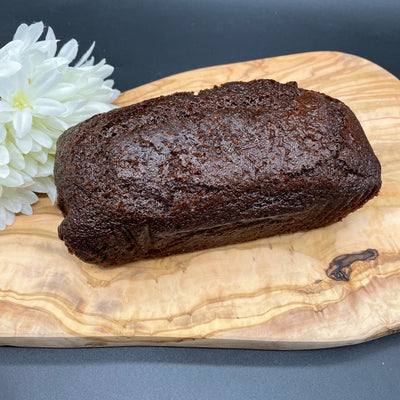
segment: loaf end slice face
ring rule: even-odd
[[[86,262],[109,265],[239,243],[275,235],[317,228],[339,221],[377,194],[381,185],[381,168],[357,118],[344,103],[323,94],[299,88],[293,81],[284,85],[270,79],[247,82],[232,82],[197,93],[178,93],[153,99],[95,116],[67,130],[58,139],[55,166],[55,178],[58,194],[58,205],[65,218],[59,228],[59,235],[70,251]]]

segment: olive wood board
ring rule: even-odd
[[[57,236],[57,227],[62,219],[60,212],[43,195],[35,206],[33,216],[18,216],[14,225],[0,232],[0,345],[51,347],[65,347],[149,345],[281,349],[311,349],[355,344],[398,331],[400,325],[400,82],[388,72],[367,60],[348,54],[324,51],[291,55],[205,68],[182,73],[153,82],[121,94],[115,104],[122,106],[146,99],[179,91],[195,91],[228,81],[270,78],[283,82],[295,80],[302,87],[319,91],[340,99],[349,105],[359,119],[373,148],[381,162],[383,183],[379,196],[341,221],[325,228],[274,237],[237,245],[107,268],[86,264],[70,254]]]

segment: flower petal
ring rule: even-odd
[[[63,75],[56,69],[52,69],[54,70],[47,71],[39,75],[33,79],[29,89],[32,97],[37,98],[41,97],[44,94],[55,87],[60,81]]]
[[[45,133],[35,129],[32,129],[31,134],[32,138],[38,143],[42,146],[46,148],[51,148],[53,144],[53,140]],[[1,160],[1,156],[0,154],[0,158]]]
[[[13,223],[15,219],[15,213],[20,212],[28,215],[32,215],[32,209],[30,205],[36,202],[38,199],[37,195],[29,188],[25,188],[15,187],[17,188],[4,187],[0,192],[0,230]]]
[[[41,65],[46,59],[46,51],[47,47],[46,42],[41,41],[33,44],[28,50],[23,52],[21,59],[21,63],[23,64],[23,68],[26,70],[30,78],[36,71],[36,67]]]
[[[113,93],[111,97],[110,97],[108,101],[111,103],[112,103],[119,97],[121,92],[119,90],[115,89],[113,89]],[[116,106],[114,105],[112,105],[112,108],[116,108]]]
[[[67,59],[70,63],[76,56],[78,51],[78,44],[76,40],[75,39],[71,39],[66,43],[64,44],[58,53],[57,57],[62,57]]]
[[[89,66],[93,66],[94,62],[94,57],[92,57],[82,65],[82,67]]]
[[[63,104],[58,101],[52,99],[44,98],[40,98],[34,102],[33,108],[34,114],[35,115],[41,114],[45,116],[54,115],[59,115],[65,112],[66,108]]]
[[[10,174],[10,170],[8,166],[6,165],[0,165],[0,177],[1,179],[5,179],[8,178],[9,174]]]
[[[79,67],[83,65],[88,59],[93,51],[93,50],[95,46],[95,42],[93,40],[93,42],[87,51],[86,51],[75,65],[75,67]]]
[[[5,145],[0,144],[0,165],[7,165],[9,162],[10,158],[9,153]]]
[[[27,34],[28,29],[28,25],[24,23],[20,25],[19,26],[14,35],[13,40],[25,40],[25,38]]]
[[[33,158],[40,163],[44,164],[47,160],[47,153],[43,151],[40,151],[36,152],[31,152],[30,154],[32,158]],[[0,195],[1,197],[1,193]]]
[[[31,47],[31,50],[35,50],[36,56],[38,60],[40,56],[41,61],[42,61],[47,57],[54,57],[56,50],[57,43],[56,40],[45,40],[34,43]]]
[[[15,58],[19,56],[23,48],[23,44],[25,44],[20,40],[13,40],[1,48],[0,49],[0,58],[4,60],[6,58]]]
[[[43,164],[39,164],[37,165],[38,169],[36,174],[34,174],[38,177],[46,177],[52,175],[54,166],[53,163],[54,161],[50,156],[47,161]]]
[[[7,197],[2,199],[2,205],[9,211],[13,213],[17,213],[21,211],[21,203],[12,200],[14,199],[9,197],[7,199]]]
[[[33,43],[37,41],[40,37],[42,34],[44,29],[44,25],[43,22],[32,23],[28,28],[28,36],[31,43]]]
[[[15,140],[16,144],[20,151],[24,154],[26,154],[30,152],[32,148],[32,138],[30,135],[26,135],[22,138],[16,138]]]
[[[103,87],[107,87],[112,89],[112,88],[114,84],[114,80],[110,79],[106,80],[103,83]]]
[[[77,86],[71,83],[59,83],[56,87],[52,89],[47,93],[47,97],[49,97],[55,99],[59,101],[64,101],[74,96],[79,89]]]
[[[22,137],[26,135],[26,133],[28,133],[31,128],[32,124],[32,115],[30,110],[24,109],[24,110],[16,112],[14,115],[13,120],[13,125],[16,132],[17,137],[21,138]]]
[[[38,199],[37,195],[32,191],[32,184],[27,187],[19,188],[7,188],[6,193],[7,191],[7,197],[11,197],[16,201],[21,203],[22,204],[30,204],[34,203],[39,200]]]
[[[43,22],[38,22],[30,25],[22,24],[18,27],[13,39],[16,40],[20,40],[24,42],[27,47],[29,46],[38,40],[42,33],[44,28],[44,26]]]
[[[47,32],[45,38],[46,42],[48,40],[56,40],[56,38],[53,30],[50,26],[47,28]]]
[[[35,72],[36,76],[38,75],[46,72],[53,69],[57,69],[63,73],[68,64],[68,61],[64,58],[52,57],[54,58],[49,58],[42,61],[39,65],[35,65]]]
[[[0,112],[0,123],[4,123],[11,122],[13,119],[13,114],[10,112]]]
[[[113,108],[111,105],[100,102],[96,102],[92,101],[94,102],[90,102],[80,109],[76,114],[78,116],[85,119],[95,114],[106,112],[112,109]]]
[[[47,194],[52,202],[54,205],[54,203],[56,199],[56,188],[54,182],[54,180],[50,177],[46,177],[42,178],[39,178],[35,179],[32,189],[33,190],[39,193],[47,193]]]
[[[66,110],[64,114],[63,113],[63,117],[66,117],[72,114],[78,110],[83,107],[87,104],[87,101],[85,100],[81,100],[77,101],[71,101],[64,103]]]
[[[64,130],[68,129],[71,125],[67,122],[59,118],[53,116],[48,118],[47,118],[45,122],[45,126],[51,131],[58,131],[58,134],[61,134]]]
[[[101,86],[103,82],[102,79],[95,77],[90,77],[85,83],[85,87],[83,87],[79,92],[85,95],[89,95],[95,91]]]
[[[19,173],[12,169],[9,169],[9,173],[7,177],[4,179],[4,183],[1,183],[5,186],[11,187],[15,187],[22,186],[25,182],[23,176]],[[0,169],[3,167],[5,167],[6,166],[2,166]]]
[[[28,156],[26,156],[25,159],[25,166],[24,171],[29,175],[32,177],[35,177],[38,171],[38,164],[35,160]]]
[[[4,125],[2,124],[0,124],[0,144],[3,143],[6,138],[7,135],[7,131]]]
[[[84,71],[86,73],[93,74],[103,66],[106,65],[106,61],[105,59],[101,59],[97,64],[93,65],[93,60],[90,64],[89,62],[90,60],[79,68],[78,70]]]
[[[23,170],[25,166],[25,162],[24,158],[21,153],[21,151],[11,142],[9,142],[7,146],[9,152],[10,160],[10,166],[18,170]]]
[[[15,61],[12,61],[9,60],[5,61],[1,61],[0,66],[0,77],[8,77],[14,74],[20,70],[22,66],[21,65],[21,64]]]
[[[47,53],[47,57],[54,57],[57,49],[57,42],[53,29],[50,27],[48,27],[45,39],[46,42],[50,43]]]
[[[3,100],[0,100],[0,113],[7,112],[12,112],[16,110],[7,102]]]
[[[91,100],[105,103],[109,103],[115,100],[119,95],[119,91],[115,91],[111,89],[107,88],[101,88],[97,90],[91,95]]]
[[[101,78],[102,79],[106,78],[107,77],[113,73],[114,69],[115,68],[110,65],[107,64],[103,66],[97,71],[96,72],[96,76]]]
[[[33,152],[39,152],[42,148],[42,146],[35,141],[33,139],[32,144],[32,146],[30,151],[30,155]]]
[[[21,206],[21,210],[20,212],[26,215],[32,215],[33,213],[32,207],[28,204],[22,204]]]
[[[0,201],[0,230],[4,230],[6,227],[6,213],[5,209],[2,205],[1,202],[1,198]]]
[[[6,211],[6,221],[5,221],[8,226],[12,225],[15,221],[16,217],[15,214],[8,211]]]
[[[10,103],[11,102],[11,98],[19,89],[20,91],[20,86],[18,83],[18,79],[14,76],[12,76],[7,78],[3,77],[0,77],[0,91],[1,103],[6,102]],[[22,71],[18,71],[18,76],[21,72]]]

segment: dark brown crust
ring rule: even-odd
[[[70,250],[84,261],[106,265],[119,264],[145,258],[164,256],[252,240],[273,235],[317,228],[339,221],[378,193],[381,184],[380,165],[358,121],[350,109],[341,102],[323,94],[298,88],[296,83],[281,84],[271,80],[258,80],[245,83],[233,82],[195,94],[179,93],[154,99],[96,116],[64,132],[58,140],[55,167],[55,177],[58,193],[58,205],[65,217],[59,228],[59,235]]]

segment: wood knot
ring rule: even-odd
[[[343,254],[336,257],[330,262],[329,266],[326,270],[326,275],[331,279],[338,281],[349,281],[352,270],[351,266],[354,262],[359,261],[364,261],[373,260],[377,258],[379,254],[376,249],[368,249],[359,253]]]

